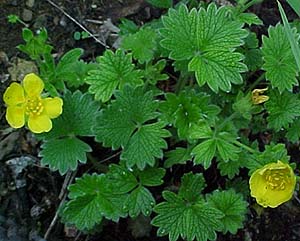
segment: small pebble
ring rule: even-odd
[[[26,6],[30,8],[32,8],[34,6],[35,2],[35,0],[27,0],[26,2]]]
[[[32,11],[28,9],[24,9],[22,15],[22,17],[23,21],[27,22],[31,21],[33,17],[33,13]]]

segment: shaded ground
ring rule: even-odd
[[[30,133],[23,129],[19,131],[12,131],[5,122],[5,110],[1,97],[0,102],[0,241],[13,241],[26,240],[43,241],[42,237],[49,227],[54,217],[60,202],[60,194],[64,179],[59,174],[40,167],[38,158],[39,144]],[[44,27],[48,30],[50,42],[55,47],[54,51],[58,56],[75,47],[82,47],[85,51],[84,59],[93,59],[104,51],[104,47],[97,43],[91,38],[78,41],[74,40],[73,35],[75,31],[81,31],[80,27],[68,18],[58,9],[44,0],[29,1],[11,0],[0,0],[0,91],[1,95],[12,79],[12,74],[8,72],[9,68],[21,62],[17,57],[24,57],[15,47],[22,42],[21,34],[22,24],[9,24],[5,18],[10,14],[15,14],[26,20],[26,24],[34,30]],[[162,11],[152,8],[144,0],[82,0],[78,1],[66,0],[54,1],[65,11],[110,45],[114,42],[113,34],[108,27],[103,28],[103,21],[110,19],[115,25],[121,17],[127,17],[140,24],[160,16]],[[255,241],[285,241],[300,240],[300,213],[299,204],[296,199],[276,209],[268,209],[262,210],[256,205],[251,206],[245,228],[239,231],[237,235],[218,235],[218,241],[236,241],[240,240]],[[149,241],[154,239],[156,230],[149,225],[150,219],[141,217],[134,221],[122,219],[119,223],[107,222],[90,236],[79,232],[71,227],[65,227],[60,222],[53,226],[49,240],[117,241],[130,240]],[[268,25],[274,25],[279,21],[279,17],[276,2],[267,0],[262,4],[256,6],[250,10],[257,13],[264,22],[266,26],[262,27],[256,27],[255,31],[259,34],[265,34]],[[215,178],[217,174],[212,171],[206,178],[213,189],[223,184]],[[299,159],[299,146],[293,146],[288,151],[294,161]],[[96,149],[97,155],[101,160],[110,154]],[[294,14],[285,3],[284,6],[289,16],[293,18]],[[87,169],[93,164],[88,164],[79,170],[78,176]],[[173,173],[179,174],[184,170],[174,170]],[[168,240],[165,237],[154,240]],[[25,74],[20,70],[17,75]],[[154,193],[158,199],[160,193]],[[112,159],[107,163],[116,161]],[[185,170],[191,168],[187,165]],[[28,70],[27,64],[24,69]]]

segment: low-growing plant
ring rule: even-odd
[[[120,218],[136,218],[140,215],[150,216],[159,236],[168,235],[169,240],[174,241],[179,239],[203,241],[216,239],[218,232],[236,234],[245,222],[249,206],[256,200],[260,206],[275,208],[291,199],[296,185],[295,160],[290,160],[285,144],[300,142],[300,98],[297,89],[299,78],[299,70],[295,53],[299,47],[299,33],[285,22],[269,27],[260,44],[255,33],[251,31],[251,25],[264,25],[255,14],[245,12],[246,8],[260,1],[237,0],[237,6],[218,6],[214,3],[200,5],[192,9],[188,3],[173,5],[172,1],[148,1],[156,6],[170,9],[161,18],[139,27],[128,20],[123,20],[120,33],[121,43],[118,49],[109,49],[89,63],[81,59],[84,50],[78,48],[70,50],[57,60],[52,55],[53,46],[49,45],[45,28],[35,35],[29,28],[23,29],[24,44],[17,47],[38,64],[40,78],[34,74],[27,75],[21,85],[14,82],[7,89],[3,97],[7,106],[6,119],[12,127],[19,128],[25,125],[42,141],[40,153],[41,163],[62,175],[76,170],[89,161],[92,166],[69,187],[68,199],[62,207],[60,213],[63,222],[75,225],[77,229],[88,232],[105,219],[118,222]],[[112,158],[103,162],[104,157],[94,153],[92,147],[97,146],[111,152]],[[260,143],[255,134],[267,131],[274,134],[267,143]],[[220,182],[206,175],[212,169]],[[249,176],[240,173],[240,169],[248,170]],[[91,146],[91,139],[85,137],[94,137],[94,142]]]

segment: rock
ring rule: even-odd
[[[23,11],[22,16],[23,21],[28,22],[32,20],[33,16],[33,12],[30,10],[25,8]]]
[[[27,0],[26,2],[26,6],[30,8],[32,8],[34,6],[35,2],[35,0]]]
[[[33,61],[29,61],[19,58],[15,58],[11,60],[11,62],[12,66],[8,68],[8,71],[11,76],[11,80],[13,81],[17,81],[21,82],[27,73],[38,73],[38,69],[34,62]]]

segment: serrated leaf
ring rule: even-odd
[[[167,62],[166,61],[165,59],[162,59],[157,62],[158,63],[153,64],[147,63],[147,66],[144,71],[144,75],[146,79],[146,81],[153,85],[156,85],[158,81],[166,80],[170,77],[167,74],[161,73],[165,67]]]
[[[153,58],[156,47],[156,32],[150,28],[144,28],[133,34],[125,36],[122,40],[121,47],[126,50],[131,50],[133,54],[133,57],[139,61],[139,63],[143,63],[148,62]]]
[[[203,7],[198,12],[195,8],[189,11],[185,5],[181,5],[178,10],[170,9],[167,16],[163,17],[164,28],[160,30],[163,37],[161,44],[163,47],[171,51],[169,58],[176,60],[189,60],[189,71],[195,71],[198,84],[201,86],[207,83],[212,90],[216,92],[220,89],[226,91],[230,91],[231,87],[231,83],[241,84],[243,80],[240,74],[248,69],[241,61],[243,56],[239,53],[233,51],[243,43],[242,39],[247,36],[247,32],[242,29],[242,23],[233,20],[228,17],[228,10],[223,7],[219,8],[213,3],[208,5],[207,11]]]
[[[178,195],[184,199],[190,202],[195,202],[200,200],[200,198],[203,198],[200,194],[206,186],[205,180],[203,176],[203,174],[194,174],[191,172],[190,172],[186,174],[181,178],[181,184]]]
[[[78,163],[78,161],[82,163],[86,163],[87,159],[86,152],[91,152],[92,150],[90,146],[84,142],[74,137],[74,138],[53,139],[45,142],[41,145],[42,149],[38,156],[42,156],[41,165],[49,165],[50,169],[54,171],[58,170],[62,176],[69,170],[76,170]]]
[[[76,48],[71,50],[64,54],[57,65],[55,69],[55,76],[56,82],[58,78],[59,79],[66,81],[67,81],[68,86],[74,87],[78,87],[84,84],[88,71],[93,70],[91,69],[96,69],[97,65],[92,63],[88,64],[83,61],[79,59],[83,53],[83,50],[79,48]]]
[[[140,181],[141,185],[146,186],[157,186],[162,184],[163,182],[162,178],[163,178],[166,172],[165,169],[161,168],[148,167],[142,171],[139,171],[138,173],[138,177]]]
[[[242,196],[231,189],[232,190],[220,191],[215,191],[211,194],[207,195],[207,200],[210,205],[215,208],[221,211],[225,215],[221,220],[223,224],[223,233],[229,232],[233,234],[237,234],[237,230],[243,227],[243,222],[245,219],[245,215],[247,211],[247,202],[243,200]]]
[[[152,120],[157,117],[158,113],[156,112],[157,102],[153,101],[153,93],[150,91],[144,94],[142,88],[138,88],[134,89],[128,86],[126,86],[123,91],[115,93],[116,99],[107,109],[103,110],[101,114],[97,119],[94,130],[96,133],[96,141],[103,142],[104,146],[110,146],[114,149],[122,147],[123,151],[120,158],[125,161],[127,166],[130,167],[134,165],[137,165],[139,169],[144,169],[147,163],[148,165],[153,166],[155,162],[155,158],[162,158],[162,149],[167,147],[167,143],[163,138],[167,137],[171,134],[166,130],[162,128],[166,125],[161,122],[155,122],[151,124],[145,124],[146,121]]]
[[[108,50],[98,59],[99,63],[99,69],[95,70],[90,70],[88,78],[87,76],[86,81],[89,85],[90,83],[89,92],[95,95],[95,99],[105,102],[109,100],[116,89],[122,89],[125,84],[129,84],[133,86],[137,86],[143,84],[141,72],[137,70],[132,62],[132,58],[130,54],[125,54],[122,50],[118,49],[115,53],[110,50]]]
[[[119,193],[126,193],[134,189],[138,184],[137,180],[133,173],[126,168],[118,165],[113,164],[109,166],[109,172],[107,173],[107,177],[113,184],[113,186],[116,192]]]
[[[227,132],[221,132],[223,133],[219,133],[219,136],[222,138],[217,138],[216,142],[218,153],[219,153],[221,158],[225,161],[230,160],[237,160],[238,158],[238,154],[240,151],[240,149],[231,143],[235,139],[230,136],[229,136]]]
[[[296,119],[298,120],[294,121],[288,129],[288,133],[287,131],[286,136],[290,142],[295,143],[299,141],[300,139],[300,119]]]
[[[101,213],[100,211],[99,213],[99,202],[96,195],[85,195],[69,202],[63,212],[64,219],[65,219],[69,222],[75,224],[78,229],[81,230],[88,229],[92,229],[92,227],[101,222],[103,217]]]
[[[284,144],[276,144],[272,143],[269,145],[265,145],[265,150],[257,155],[254,155],[253,160],[254,161],[249,161],[245,163],[245,165],[249,170],[249,174],[250,176],[253,172],[267,164],[272,162],[276,162],[279,160],[283,162],[288,163],[290,158],[287,153],[287,150]]]
[[[209,139],[204,141],[199,144],[192,150],[192,154],[195,155],[194,162],[195,164],[199,164],[201,163],[204,167],[206,170],[211,164],[211,162],[214,156],[215,156],[217,145],[216,146],[216,141],[213,139]]]
[[[162,158],[163,154],[162,149],[167,149],[167,142],[163,138],[169,137],[170,133],[166,130],[162,128],[166,125],[160,122],[152,124],[144,125],[135,132],[131,137],[128,143],[125,147],[121,155],[122,160],[126,161],[127,166],[131,167],[135,165],[140,169],[143,170],[147,164],[154,167],[155,162],[155,158]]]
[[[187,241],[191,241],[195,239],[198,241],[216,240],[216,231],[222,229],[222,224],[219,220],[224,216],[221,212],[207,204],[202,202],[187,205],[185,201],[175,194],[168,191],[164,191],[163,196],[166,201],[159,204],[155,206],[154,211],[158,214],[152,221],[152,225],[159,227],[157,232],[158,236],[163,236],[169,234],[169,241],[176,241],[180,236]]]
[[[234,160],[218,160],[218,169],[219,169],[222,176],[226,176],[227,175],[230,180],[240,173],[239,172],[240,168],[247,166],[250,163],[255,163],[256,161],[254,155],[252,155],[245,151],[240,151],[238,154],[238,159]]]
[[[263,25],[263,22],[256,14],[252,13],[241,13],[236,16],[237,20],[242,21],[240,22],[245,23],[251,26],[252,24],[255,25]]]
[[[269,128],[273,128],[277,131],[278,131],[282,128],[288,128],[289,124],[293,123],[293,122],[295,118],[300,116],[300,101],[296,95],[287,91],[284,91],[281,95],[278,91],[274,91],[269,94],[270,99],[269,100],[265,105],[269,115],[267,118]]]
[[[254,71],[260,68],[263,64],[262,53],[260,49],[250,49],[245,52],[245,58],[244,63],[249,67],[247,68],[251,71]]]
[[[165,153],[165,157],[167,157],[166,162],[165,160],[164,167],[167,168],[168,168],[176,164],[185,164],[187,161],[192,159],[191,155],[191,151],[190,149],[178,147],[174,150],[168,151],[170,152]]]
[[[211,128],[208,124],[207,122],[203,121],[199,121],[198,123],[191,126],[190,131],[190,138],[195,139],[201,139],[212,138],[213,136],[213,132]]]
[[[114,193],[109,180],[103,175],[98,175],[94,174],[92,175],[85,175],[81,178],[76,180],[76,183],[71,185],[69,188],[70,192],[69,196],[71,199],[65,206],[63,210],[62,214],[64,218],[67,222],[75,224],[77,228],[81,230],[85,229],[89,229],[93,228],[93,226],[101,221],[103,217],[110,219],[114,221],[118,221],[119,217],[125,217],[125,213],[123,209],[123,205],[127,196]]]
[[[95,119],[98,114],[98,110],[100,106],[99,103],[95,102],[90,94],[87,93],[83,94],[79,91],[77,91],[72,94],[68,90],[63,98],[63,113],[56,119],[52,120],[53,126],[50,132],[40,135],[46,139],[56,138],[75,135],[78,136],[93,136],[92,126],[94,125]]]
[[[235,53],[218,50],[216,51],[210,51],[203,54],[199,56],[195,56],[190,62],[188,66],[189,71],[194,71],[196,76],[197,81],[200,87],[207,83],[212,90],[217,93],[220,89],[227,92],[231,90],[231,83],[238,84],[242,84],[243,80],[240,73],[246,71],[248,67],[239,61],[243,60],[244,56],[239,53]]]
[[[179,138],[184,139],[190,138],[194,130],[192,130],[194,125],[202,120],[210,120],[214,119],[219,111],[218,107],[209,103],[209,96],[202,93],[196,93],[193,91],[183,91],[177,96],[172,93],[166,93],[166,101],[162,102],[160,106],[160,109],[163,114],[163,118],[165,118],[167,122],[174,124],[177,129],[178,134]]]
[[[239,173],[239,168],[241,167],[241,163],[238,161],[234,161],[230,160],[228,161],[220,161],[218,164],[218,169],[219,169],[222,176],[226,176],[227,175],[229,179],[231,179],[236,175]]]
[[[296,78],[297,74],[298,74],[297,67],[288,39],[285,33],[282,25],[278,24],[274,27],[269,27],[268,32],[269,37],[263,36],[262,40],[263,42],[262,48],[263,58],[265,62],[263,68],[266,72],[266,78],[271,81],[272,86],[279,89],[280,93],[286,90],[292,90],[293,86],[298,85],[298,82]]]
[[[141,213],[146,216],[148,216],[151,214],[153,206],[155,205],[155,200],[152,195],[150,191],[146,188],[142,186],[139,186],[139,187],[132,191],[129,195],[125,203],[126,209],[128,210],[129,216],[133,218],[138,216]]]

